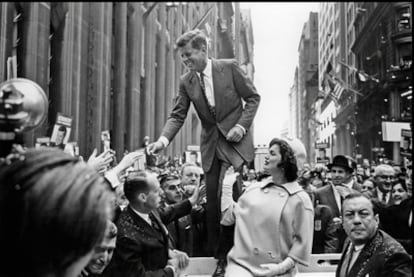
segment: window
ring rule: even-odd
[[[404,30],[411,29],[411,15],[409,7],[403,7],[405,8],[398,9],[397,12],[397,25],[398,31],[402,31]]]

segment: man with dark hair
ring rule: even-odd
[[[226,257],[228,249],[221,251],[217,248],[220,243],[219,239],[224,237],[220,225],[220,198],[222,181],[226,169],[231,165],[238,171],[244,163],[254,160],[254,150],[252,134],[249,130],[258,108],[260,101],[260,97],[253,84],[234,59],[224,59],[218,60],[209,57],[207,38],[203,32],[197,29],[187,32],[179,37],[176,43],[183,62],[190,70],[181,77],[178,94],[175,100],[175,104],[158,140],[149,145],[149,150],[156,153],[164,149],[176,135],[184,123],[192,102],[202,124],[201,139],[200,145],[202,166],[206,177],[207,200],[208,243],[210,247],[209,252],[218,259],[218,267],[214,276],[223,276],[226,264]]]
[[[60,125],[58,129],[56,134],[55,143],[56,147],[61,148],[59,149],[64,149],[65,144],[64,141],[67,133],[67,129],[64,125]]]
[[[117,227],[112,221],[108,221],[108,225],[106,229],[105,236],[101,242],[101,243],[96,246],[94,250],[94,254],[83,272],[82,271],[81,277],[86,277],[86,276],[90,277],[101,276],[107,266],[110,262],[116,245]]]
[[[345,246],[336,273],[336,277],[372,276],[379,277],[401,276],[412,277],[412,258],[396,240],[383,231],[378,228],[379,222],[379,217],[372,202],[363,194],[356,192],[348,195],[343,199],[342,208],[343,226],[349,240]]]
[[[189,261],[188,254],[171,248],[170,244],[168,231],[165,225],[178,218],[190,213],[192,206],[195,205],[198,199],[198,189],[196,189],[194,195],[187,200],[160,210],[161,192],[160,184],[155,175],[156,174],[141,170],[132,172],[127,177],[124,184],[124,191],[129,204],[121,213],[117,222],[118,232],[117,244],[112,261],[108,267],[108,276],[121,276],[125,277],[134,276],[174,277],[179,276],[181,270],[188,266]]]
[[[328,206],[331,210],[337,230],[338,246],[337,252],[341,252],[344,242],[346,236],[342,227],[340,218],[342,201],[346,195],[352,192],[360,190],[360,186],[352,182],[351,183],[353,170],[351,162],[348,158],[342,155],[338,155],[333,158],[333,162],[327,165],[332,177],[332,182],[325,186],[319,188],[314,191],[314,201],[319,204]]]

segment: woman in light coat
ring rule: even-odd
[[[298,168],[295,156],[306,153],[295,153],[287,141],[275,138],[270,142],[269,153],[264,160],[264,170],[269,173],[270,177],[248,187],[240,197],[236,204],[232,198],[232,186],[236,179],[237,173],[231,168],[227,171],[223,182],[221,207],[222,213],[221,224],[228,225],[235,223],[234,245],[227,256],[228,264],[225,277],[280,276],[295,276],[297,271],[296,264],[309,265],[313,238],[313,219],[314,215],[312,202],[309,196],[296,181],[298,174]]]

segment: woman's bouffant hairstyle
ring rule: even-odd
[[[0,267],[0,276],[64,276],[70,266],[93,250],[96,245],[101,242],[105,234],[107,222],[111,217],[111,208],[112,194],[105,186],[103,178],[92,168],[85,163],[60,150],[48,148],[36,148],[20,154],[15,160],[0,164],[0,243],[3,254]]]
[[[297,163],[293,150],[285,140],[275,138],[274,137],[269,144],[269,148],[270,148],[275,144],[279,145],[280,152],[282,159],[278,166],[280,168],[284,169],[284,175],[287,181],[290,182],[295,181],[298,177],[298,170]]]

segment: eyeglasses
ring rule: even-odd
[[[180,190],[181,188],[181,186],[179,185],[171,185],[167,186],[167,189],[170,190]]]

